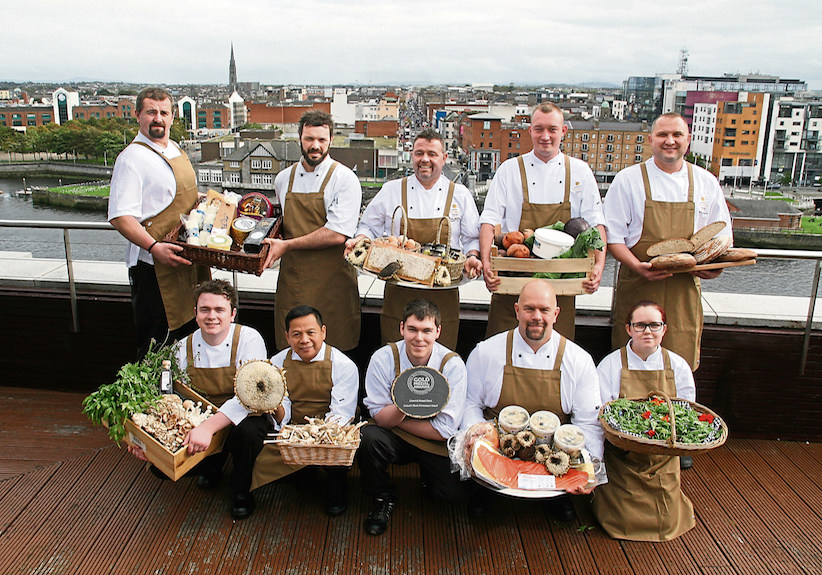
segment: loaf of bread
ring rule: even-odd
[[[737,248],[731,247],[713,261],[718,262],[734,262],[755,259],[758,255],[756,251],[744,248]]]
[[[673,239],[664,240],[648,247],[646,252],[649,257],[653,257],[663,255],[692,252],[695,248],[694,244],[688,238],[675,238]]]
[[[667,254],[657,256],[650,260],[651,268],[655,270],[678,270],[695,266],[696,262],[694,256],[688,253],[676,253],[674,254]]]
[[[731,247],[733,242],[731,236],[717,236],[703,243],[693,254],[697,264],[709,263],[718,257]]]
[[[372,242],[369,248],[363,268],[373,272],[378,273],[390,263],[399,262],[401,268],[395,273],[397,277],[403,280],[433,286],[437,268],[442,260],[438,257],[430,256],[377,242]]]
[[[694,251],[699,249],[704,244],[713,238],[726,227],[725,221],[717,221],[709,224],[699,230],[692,235],[690,239],[694,246]]]

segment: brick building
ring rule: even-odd
[[[399,123],[397,119],[384,119],[380,120],[355,120],[354,132],[370,138],[383,137],[388,137],[393,138],[397,137],[399,127]]]
[[[297,125],[302,114],[310,110],[314,109],[331,114],[331,102],[316,102],[306,105],[267,105],[266,103],[252,102],[246,102],[246,106],[248,113],[248,123],[254,123],[261,124],[265,126],[282,126],[290,124]]]

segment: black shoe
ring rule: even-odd
[[[680,469],[685,470],[690,469],[693,465],[693,456],[680,456]]]
[[[382,535],[386,530],[395,505],[395,502],[387,498],[376,498],[372,509],[366,519],[364,525],[366,533],[373,535]]]
[[[220,481],[220,475],[214,474],[204,474],[202,475],[198,475],[195,480],[195,483],[197,487],[203,490],[208,490],[218,485]]]
[[[336,517],[344,514],[347,510],[347,500],[335,501],[327,500],[325,507],[325,512],[328,516],[332,517]]]
[[[563,495],[548,500],[546,504],[548,514],[555,520],[564,523],[572,522],[577,516],[569,496]]]
[[[241,520],[251,516],[253,514],[255,507],[255,502],[253,496],[249,493],[243,493],[235,496],[230,511],[232,518],[236,520]]]

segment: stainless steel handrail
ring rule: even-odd
[[[113,226],[107,222],[85,222],[61,221],[16,220],[0,220],[0,227],[18,227],[48,229],[62,229],[67,270],[69,289],[70,302],[72,313],[72,332],[79,333],[79,319],[77,305],[77,298],[70,239],[69,234],[69,229],[114,230]]]

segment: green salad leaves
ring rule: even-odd
[[[608,422],[611,427],[619,431],[645,438],[665,441],[671,437],[671,427],[669,410],[666,402],[658,398],[639,401],[620,398],[610,403],[600,417]],[[679,443],[692,444],[701,444],[713,441],[721,436],[721,421],[711,414],[698,412],[688,403],[680,401],[672,401],[676,427],[675,440]]]

